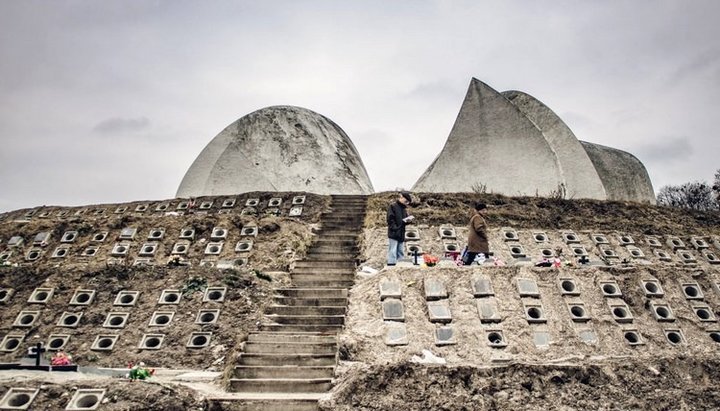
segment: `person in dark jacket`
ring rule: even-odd
[[[482,253],[488,256],[489,250],[489,246],[487,234],[487,225],[484,216],[488,207],[483,203],[476,203],[472,212],[469,224],[469,229],[467,249],[463,259],[463,264],[468,265],[472,264],[478,254]]]
[[[415,217],[407,214],[407,205],[411,203],[412,199],[409,193],[405,192],[401,192],[396,201],[389,205],[387,212],[388,238],[389,240],[387,262],[388,267],[396,265],[398,259],[404,258],[403,245],[405,237],[405,225]]]

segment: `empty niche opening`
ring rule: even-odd
[[[193,332],[190,337],[186,346],[189,348],[202,348],[208,346],[209,344],[212,333],[197,332]]]
[[[65,312],[61,317],[57,325],[64,327],[69,327],[73,328],[78,326],[83,313],[75,313]]]
[[[145,334],[142,338],[140,343],[139,348],[144,349],[160,349],[165,336],[162,334]]]
[[[582,256],[587,254],[584,248],[582,247],[573,247],[573,251],[576,256]]]
[[[614,316],[618,318],[623,319],[628,317],[628,314],[627,310],[623,307],[614,307],[612,311]]]
[[[221,251],[221,245],[216,243],[211,243],[207,245],[206,250],[206,254],[219,254]]]
[[[538,307],[528,307],[526,311],[528,318],[535,320],[543,318],[542,317],[542,310]]]
[[[669,257],[667,253],[663,251],[658,251],[657,253],[658,257],[664,259]]]
[[[601,243],[605,243],[609,242],[607,240],[604,236],[600,235],[596,235],[595,237],[594,235],[594,241],[599,244]]]
[[[164,234],[164,230],[156,229],[151,231],[148,237],[150,239],[160,239],[162,238]]]
[[[52,257],[55,258],[63,258],[67,255],[68,251],[68,249],[66,248],[57,248],[53,253]]]
[[[522,249],[520,247],[516,246],[515,246],[511,248],[511,252],[515,254],[522,254]]]
[[[7,409],[13,409],[24,410],[28,409],[40,390],[39,389],[29,388],[16,388],[14,387],[9,389],[0,401],[0,409],[6,410]]]
[[[196,323],[201,324],[211,324],[216,322],[218,318],[219,314],[219,310],[201,310],[198,314],[196,321]]]
[[[271,198],[268,203],[268,207],[277,207],[282,203],[282,199],[280,198]]]
[[[144,204],[140,204],[142,205],[138,205],[135,209],[136,212],[143,212],[147,210],[148,209],[148,205]]]
[[[10,296],[12,295],[12,291],[9,289],[0,289],[0,303],[3,303],[9,300]]]
[[[254,198],[252,199],[248,199],[245,204],[245,206],[250,207],[255,207],[259,205],[259,199]]]
[[[446,237],[450,237],[454,236],[454,232],[452,230],[448,229],[443,229],[442,231],[442,235]]]
[[[209,287],[206,291],[204,301],[222,302],[224,299],[226,291],[226,288],[213,288]]]
[[[117,335],[100,335],[96,337],[96,338],[90,350],[99,351],[110,351],[113,349],[116,342],[119,336]]]
[[[633,249],[630,251],[632,256],[637,257],[641,257],[642,255],[641,251],[637,249]]]
[[[56,351],[62,349],[67,343],[70,337],[69,335],[51,335],[48,340],[47,349],[51,351]]]
[[[585,311],[583,307],[578,305],[572,305],[570,309],[571,314],[576,318],[580,318],[585,317]]]
[[[32,250],[28,252],[27,256],[27,260],[32,261],[37,260],[40,256],[40,251],[38,250]]]
[[[222,204],[222,207],[225,208],[230,208],[235,206],[236,201],[233,197],[232,199],[225,199]]]
[[[407,248],[410,253],[416,253],[414,252],[422,253],[422,250],[420,246],[416,244],[409,244]]]
[[[47,302],[51,297],[53,293],[53,289],[49,288],[36,288],[28,301],[30,303],[38,303],[43,304]]]
[[[252,247],[252,243],[247,241],[238,242],[238,243],[236,247],[236,251],[241,252],[245,252],[250,251]]]
[[[659,295],[663,294],[663,293],[659,285],[659,284],[654,281],[647,281],[645,282],[644,282],[643,286],[645,290],[648,295]]]
[[[226,238],[227,234],[227,230],[220,228],[217,227],[213,229],[211,236],[211,238],[223,239]]]
[[[73,296],[70,303],[72,305],[87,305],[91,303],[94,298],[95,292],[94,290],[77,290]]]
[[[577,241],[577,237],[575,234],[569,233],[570,234],[565,234],[565,238],[567,242],[573,242]]]
[[[129,316],[129,313],[109,313],[107,318],[104,324],[104,327],[111,328],[124,328],[126,324],[127,320]]]
[[[534,236],[534,238],[536,242],[543,242],[547,241],[547,237],[545,234],[541,233],[536,233]]]
[[[686,297],[691,298],[695,298],[699,296],[700,292],[697,286],[693,285],[687,285],[683,287],[684,294],[685,292]]]
[[[153,244],[144,244],[140,254],[143,255],[154,255],[157,247],[157,245]]]
[[[210,209],[212,207],[213,203],[213,201],[204,201],[200,203],[199,209],[204,210]]]
[[[714,331],[709,333],[710,338],[716,343],[720,343],[720,332]]]
[[[108,234],[109,233],[103,232],[99,233],[95,233],[92,239],[92,240],[96,242],[103,242],[106,238]]]
[[[3,338],[1,349],[5,352],[12,352],[18,349],[24,337],[16,335],[8,335]]]
[[[65,232],[62,237],[61,240],[61,242],[74,242],[77,236],[77,232],[71,231],[69,232]]]
[[[545,257],[552,257],[553,255],[553,251],[549,249],[543,249],[541,252],[544,258]]]
[[[666,331],[666,337],[669,342],[674,345],[675,345],[679,344],[683,342],[683,338],[682,334],[678,331]]]
[[[74,411],[83,410],[93,410],[98,408],[102,401],[106,390],[96,389],[79,389],[75,394],[66,408],[66,410]]]
[[[154,312],[149,324],[151,326],[166,326],[171,322],[175,312]]]
[[[660,246],[660,242],[656,239],[652,238],[651,239],[647,239],[647,244],[653,247],[658,247]]]
[[[39,311],[21,311],[18,315],[13,325],[17,327],[28,327],[32,326],[39,316]]]
[[[608,283],[604,284],[603,284],[601,288],[604,294],[607,295],[617,295],[618,293],[618,289],[616,285]]]
[[[195,230],[190,228],[186,228],[181,230],[180,238],[185,239],[192,239],[194,238]]]
[[[457,244],[453,243],[448,243],[446,244],[445,245],[445,251],[450,252],[454,252],[459,250],[459,246]]]
[[[114,305],[125,306],[131,306],[135,304],[139,295],[139,291],[120,291],[117,296],[115,300]]]
[[[255,226],[247,226],[242,228],[242,235],[247,236],[253,236],[257,235],[257,227]]]
[[[614,251],[613,250],[605,249],[604,251],[603,249],[603,254],[607,257],[614,257],[616,255]]]
[[[174,245],[172,253],[175,254],[183,254],[187,253],[188,249],[188,245],[184,243],[179,243]]]
[[[622,243],[631,243],[633,242],[631,238],[628,236],[621,236],[620,239]]]
[[[631,345],[636,345],[641,343],[641,339],[639,334],[635,331],[625,331],[624,334],[624,338],[627,343]]]
[[[179,290],[163,290],[160,297],[159,302],[161,304],[178,304],[181,298],[181,294]]]
[[[163,203],[156,206],[156,211],[164,211],[168,209],[169,208],[169,204],[167,203]]]
[[[713,317],[711,313],[708,309],[703,307],[695,308],[695,312],[698,318],[702,320],[709,320]]]
[[[671,314],[668,308],[664,306],[659,306],[655,307],[655,313],[656,313],[658,317],[665,319],[670,318]]]
[[[487,333],[487,339],[489,344],[492,345],[500,345],[504,343],[504,338],[502,333],[498,331],[491,331]]]

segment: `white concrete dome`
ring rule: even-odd
[[[189,197],[209,195],[228,195],[254,191],[303,191],[321,194],[369,194],[373,192],[373,188],[359,154],[347,134],[336,124],[329,119],[308,109],[290,106],[272,106],[255,111],[232,123],[216,136],[204,149],[189,168],[178,189],[177,197]]]

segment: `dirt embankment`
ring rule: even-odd
[[[407,363],[369,366],[359,370],[336,388],[331,398],[320,402],[320,409],[337,411],[382,410],[408,411],[425,410],[465,411],[482,410],[574,411],[579,410],[655,410],[660,411],[717,410],[720,403],[720,394],[715,387],[720,374],[720,362],[716,359],[683,358],[660,358],[641,363],[623,360],[610,363],[582,365],[542,365],[512,364],[508,366],[492,368],[464,366],[430,366]]]
[[[508,226],[517,229],[559,229],[615,231],[659,235],[677,233],[702,235],[716,233],[720,223],[720,212],[703,212],[655,206],[640,203],[590,200],[570,200],[533,197],[509,197],[491,194],[457,193],[412,193],[413,199],[409,212],[415,216],[417,224],[431,225],[450,224],[463,226],[467,224],[471,208],[476,201],[488,203],[487,222],[492,227]],[[366,228],[386,227],[386,208],[396,198],[396,193],[381,193],[369,196]]]

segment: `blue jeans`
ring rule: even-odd
[[[404,243],[400,241],[394,239],[388,238],[389,242],[387,258],[387,263],[390,265],[395,265],[398,259],[402,259],[404,256],[403,250],[404,248]]]

